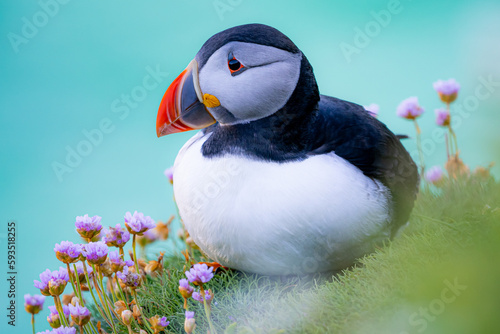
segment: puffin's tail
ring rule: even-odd
[[[396,134],[396,137],[400,140],[404,139],[408,139],[410,137],[407,135]]]

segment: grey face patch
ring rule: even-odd
[[[200,86],[203,94],[207,93],[216,96],[222,105],[216,108],[209,108],[214,117],[222,124],[233,124],[244,123],[266,117],[276,112],[284,106],[294,91],[300,75],[301,53],[292,53],[269,46],[240,42],[230,42],[219,49],[212,55],[201,69],[199,74]],[[247,69],[242,73],[233,77],[228,66],[228,55],[232,52],[234,56]]]

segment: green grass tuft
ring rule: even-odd
[[[212,317],[219,333],[263,333],[317,333],[500,333],[500,318],[494,314],[500,309],[500,268],[499,264],[500,246],[500,185],[492,180],[471,178],[465,181],[449,183],[439,190],[424,190],[420,193],[408,227],[395,240],[360,260],[357,265],[335,275],[319,275],[304,277],[267,277],[222,270],[208,285],[215,293]],[[144,305],[147,316],[166,315],[171,322],[168,330],[172,333],[183,333],[184,314],[182,297],[178,294],[178,280],[184,277],[184,260],[172,255],[165,258],[165,270],[161,278],[150,279],[139,295],[140,304]],[[188,308],[196,312],[197,333],[206,333],[208,328],[201,304],[192,300]],[[457,285],[451,291],[449,285]]]

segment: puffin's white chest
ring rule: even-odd
[[[226,266],[244,271],[268,274],[304,273],[339,269],[350,265],[355,259],[372,250],[375,244],[389,237],[390,197],[388,189],[379,182],[364,176],[360,170],[334,154],[314,156],[299,162],[275,163],[248,159],[242,156],[229,156],[207,159],[201,154],[201,147],[206,138],[199,133],[186,143],[177,157],[174,167],[174,192],[181,216],[190,234],[201,249],[214,260]]]

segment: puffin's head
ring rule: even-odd
[[[204,128],[216,122],[227,125],[246,123],[269,116],[284,107],[289,100],[296,88],[304,61],[310,66],[302,53],[289,38],[274,28],[259,24],[251,24],[231,28],[212,36],[203,46],[188,66],[171,84],[163,97],[158,112],[156,128],[158,137],[173,133]]]

